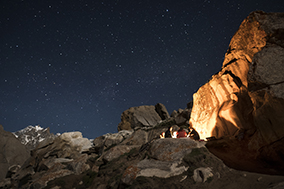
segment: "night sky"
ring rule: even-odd
[[[72,131],[81,131],[84,137],[94,138],[107,133],[116,133],[121,113],[130,107],[163,103],[167,108],[169,113],[180,108],[184,109],[187,103],[192,100],[192,95],[216,73],[220,70],[223,60],[231,38],[237,30],[242,21],[253,11],[260,10],[267,12],[284,12],[283,0],[218,1],[200,0],[179,0],[167,1],[145,0],[141,1],[131,0],[68,0],[64,1],[54,0],[2,0],[0,10],[0,122],[5,130],[13,132],[24,128],[30,125],[39,125],[44,128],[49,127],[52,133]]]

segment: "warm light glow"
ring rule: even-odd
[[[221,137],[225,135],[233,135],[242,125],[242,123],[246,121],[241,121],[241,113],[237,105],[238,100],[238,96],[241,90],[235,82],[233,78],[229,74],[225,74],[220,76],[215,75],[210,82],[201,87],[198,92],[193,95],[193,105],[190,122],[192,123],[192,127],[199,133],[201,139],[205,139],[209,137],[215,136],[217,138]],[[215,128],[218,127],[218,129]]]
[[[177,138],[177,131],[174,131],[172,137],[173,138]]]
[[[160,138],[165,138],[165,132],[163,132],[160,134]]]

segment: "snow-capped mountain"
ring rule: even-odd
[[[52,138],[56,136],[55,135],[51,133],[50,134],[49,128],[43,128],[38,125],[36,126],[29,126],[21,130],[14,132],[15,137],[19,139],[22,144],[23,144],[30,150],[34,149],[39,143],[48,138]]]

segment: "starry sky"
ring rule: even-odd
[[[72,131],[81,131],[84,137],[94,138],[107,133],[116,133],[121,113],[130,107],[163,103],[167,108],[169,113],[180,108],[184,109],[187,103],[192,100],[192,95],[216,73],[220,70],[224,56],[231,38],[237,30],[240,24],[252,11],[261,10],[268,12],[284,12],[283,0],[241,0],[235,1],[211,0],[136,0],[45,0],[41,1],[29,0],[5,0],[0,3],[0,121],[5,130],[13,132],[24,128],[30,125],[39,125],[44,128],[49,127],[52,133],[60,133]]]

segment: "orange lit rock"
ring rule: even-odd
[[[210,81],[201,87],[193,96],[194,102],[190,120],[193,126],[200,134],[201,138],[214,136],[217,138],[224,136],[233,136],[238,134],[240,130],[254,130],[258,126],[249,121],[256,111],[254,95],[252,93],[255,91],[250,90],[250,80],[248,80],[248,75],[253,75],[255,80],[260,78],[262,83],[266,79],[266,90],[268,89],[268,85],[273,84],[273,88],[283,87],[284,76],[283,75],[284,68],[283,63],[283,46],[275,45],[277,47],[271,47],[270,40],[274,35],[273,41],[280,41],[274,38],[281,36],[273,34],[275,31],[279,32],[283,31],[284,26],[283,21],[283,14],[270,14],[258,11],[251,13],[242,23],[239,29],[231,40],[230,45],[225,57],[221,71],[212,77]],[[278,97],[284,98],[283,92],[278,90]],[[258,68],[258,62],[262,62],[260,66],[265,68]],[[271,81],[273,77],[280,78],[275,80]],[[271,97],[276,96],[267,92]],[[277,70],[273,67],[277,64]],[[260,81],[254,81],[255,84]],[[249,71],[252,73],[248,74]]]
[[[284,13],[266,13],[258,11],[250,14],[241,24],[238,30],[231,40],[228,51],[225,56],[222,68],[220,72],[212,76],[209,82],[202,86],[193,96],[193,106],[190,121],[192,125],[199,133],[201,138],[214,137],[217,139],[234,137],[236,141],[247,140],[244,148],[252,152],[252,158],[260,157],[264,160],[270,154],[277,154],[272,159],[279,159],[283,150],[277,149],[277,153],[273,146],[284,146],[284,145],[277,145],[284,137],[284,66]],[[283,157],[282,162],[284,168]]]

